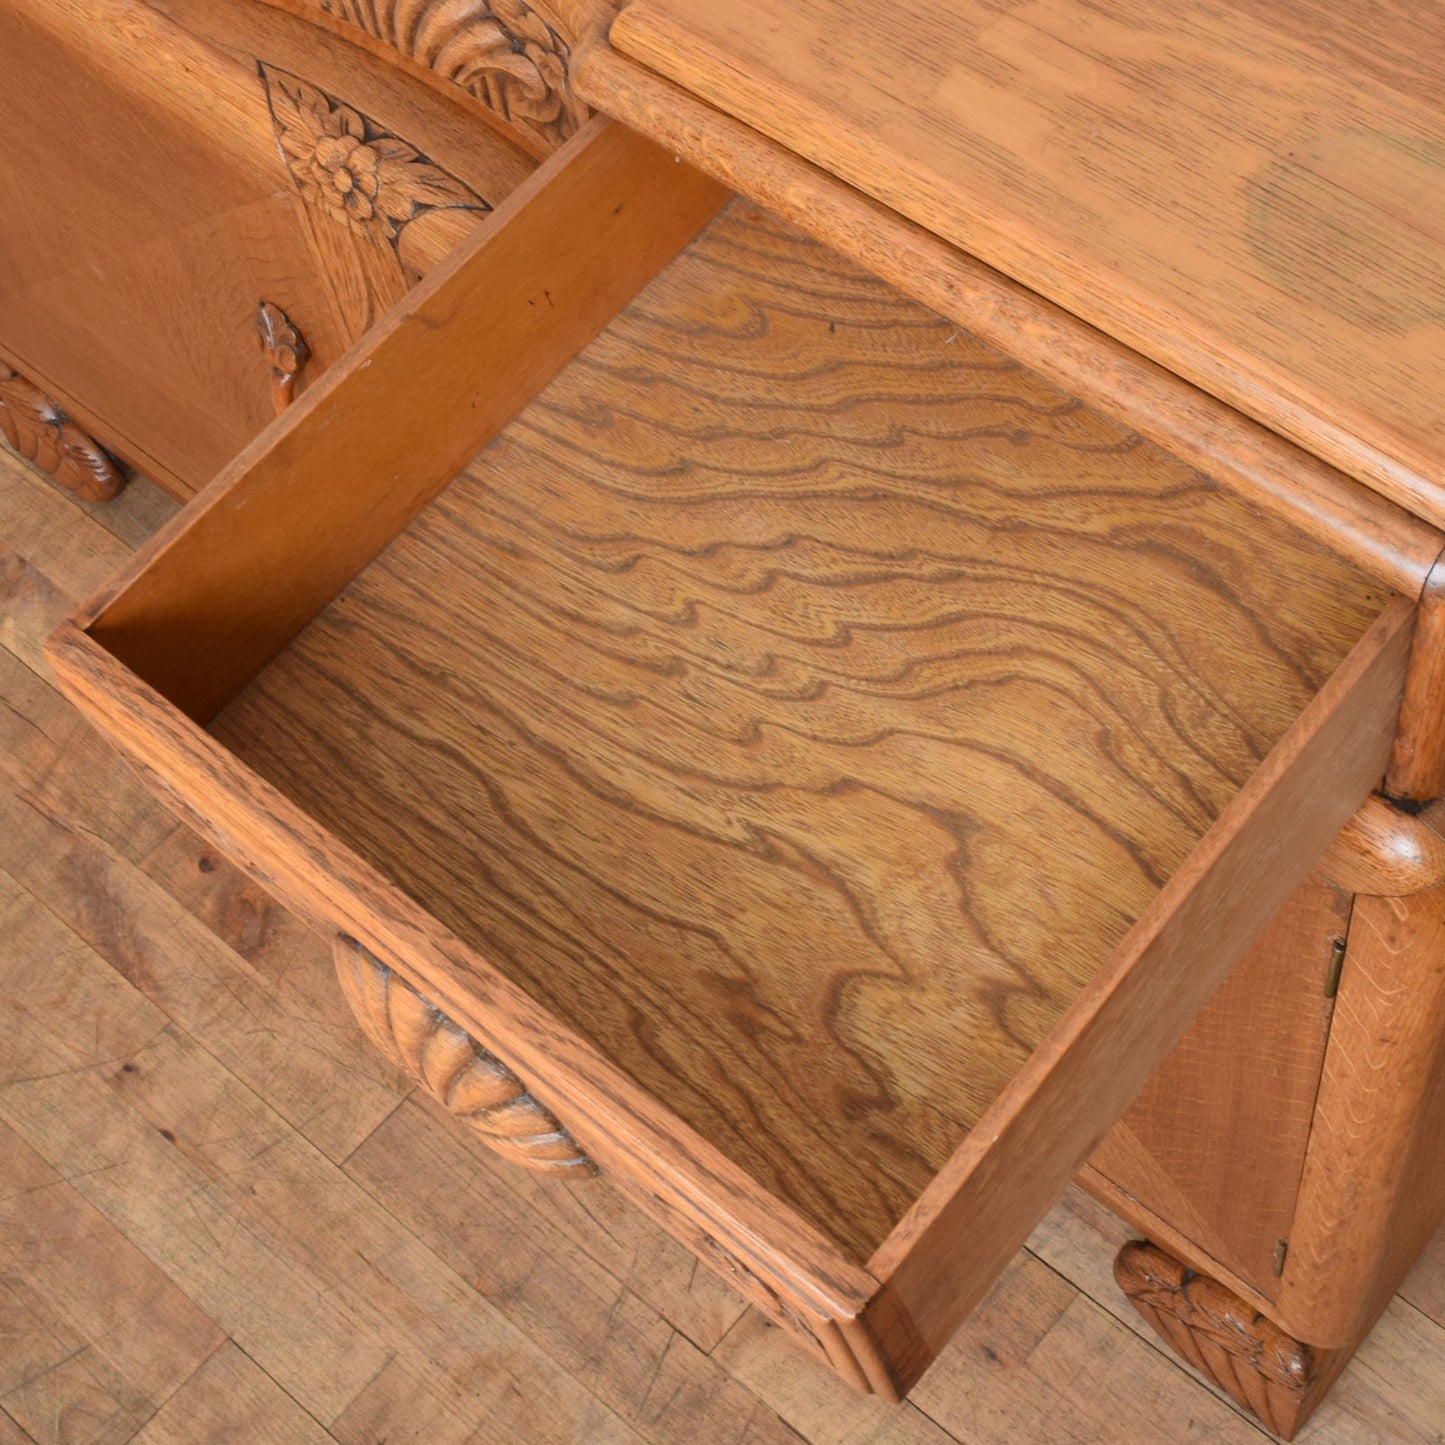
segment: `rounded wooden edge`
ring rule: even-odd
[[[572,56],[573,84],[585,102],[624,121],[958,324],[1193,467],[1273,513],[1404,596],[1418,598],[1445,539],[1442,529],[1141,354],[708,103],[613,47],[605,37],[581,36]]]
[[[1352,892],[1370,896],[1397,897],[1424,891],[1445,881],[1445,838],[1423,817],[1400,808],[1379,795],[1372,795],[1349,821],[1323,857],[1316,871],[1325,879]]]

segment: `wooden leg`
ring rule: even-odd
[[[88,501],[107,501],[116,496],[126,481],[115,461],[44,392],[0,362],[0,434],[18,454],[52,477],[57,483]]]
[[[1308,1418],[1353,1353],[1353,1348],[1322,1351],[1294,1338],[1214,1280],[1193,1271],[1152,1244],[1138,1241],[1124,1245],[1115,1262],[1115,1279],[1143,1317],[1182,1358],[1252,1412],[1276,1435],[1290,1441]]]

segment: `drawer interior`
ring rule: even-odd
[[[762,1184],[860,1260],[875,1251],[1386,604],[1382,586],[756,208],[735,201],[210,723],[211,734]]]

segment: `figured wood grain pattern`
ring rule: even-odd
[[[889,4],[810,0],[780,8],[768,0],[633,0],[610,31],[615,45],[1426,517],[1445,522],[1445,425],[1435,400],[1445,383],[1445,285],[1438,259],[1445,214],[1437,203],[1445,133],[1437,76],[1445,22],[1437,8],[1390,0],[1359,9],[1331,0],[1273,0],[1265,5],[1140,0],[1124,8],[1085,0],[890,0]]]
[[[721,189],[624,128],[599,119],[511,194],[490,220],[380,323],[367,342],[233,462],[181,524],[160,533],[107,592],[97,635],[183,707],[203,717],[216,709],[299,628],[557,371],[723,202]],[[235,506],[248,507],[251,526],[235,527]]]
[[[216,735],[776,1193],[855,1252],[877,1246],[1382,604],[1371,585],[950,326],[749,207],[712,228],[228,710]]]
[[[529,1414],[483,1390],[464,1396],[413,1369],[414,1312],[367,1325],[373,1371],[340,1415],[324,1415],[330,1390],[302,1356],[331,1366],[355,1345],[357,1316],[333,1312],[309,1262],[338,1200],[351,1207],[348,1174],[430,1250],[430,1269],[463,1279],[478,1311],[489,1301],[594,1396],[649,1439],[775,1445],[800,1438],[821,1445],[1028,1445],[1063,1438],[1209,1441],[1209,1445],[1263,1445],[1260,1432],[1142,1335],[1107,1271],[1125,1227],[1085,1199],[1061,1204],[914,1392],[922,1410],[858,1397],[752,1313],[718,1343],[720,1291],[677,1245],[601,1183],[571,1191],[502,1164],[421,1098],[409,1101],[372,1133],[343,1171],[333,1162],[312,1175],[305,1212],[290,1211],[276,1178],[256,1180],[267,1203],[246,1217],[247,1190],[220,1200],[198,1170],[166,1167],[177,1154],[150,1126],[120,1130],[134,1101],[113,1088],[91,1093],[80,1074],[52,1089],[58,1116],[31,1109],[26,1137],[101,1206],[96,1254],[76,1262],[93,1279],[113,1278],[134,1249],[174,1267],[266,1357],[272,1407],[224,1359],[191,1377],[150,1425],[162,1438],[206,1439],[217,1399],[248,1445],[273,1420],[301,1431],[285,1410],[285,1390],[322,1414],[336,1440],[362,1445],[413,1434],[439,1445],[505,1437],[522,1445],[555,1441],[573,1420],[546,1389],[528,1388],[548,1408]],[[34,713],[36,674],[0,655],[0,816],[8,836],[31,795],[63,800],[68,824],[105,852],[144,859],[145,870],[213,929],[212,951],[236,948],[275,992],[270,1015],[250,991],[235,1012],[237,1043],[253,1009],[251,1089],[299,1127],[291,1102],[300,1091],[342,1092],[374,1055],[348,1022],[333,1041],[307,1040],[303,1027],[330,991],[334,1011],[344,1014],[319,938],[307,963],[286,945],[284,911],[197,860],[219,856],[169,824],[117,757],[72,710],[56,703]],[[1445,1277],[1439,1240],[1310,1425],[1312,1445],[1351,1445],[1383,1435],[1404,1445],[1433,1443],[1445,1394],[1438,1301]],[[141,481],[90,514],[8,457],[0,456],[0,486],[9,540],[63,597],[84,595],[118,560],[104,544],[118,526],[130,540],[155,525],[168,500]],[[94,1040],[120,1058],[155,1031],[143,1021],[129,1040],[115,1026],[129,1011],[72,969],[74,948],[7,908],[0,951],[46,1006],[24,1017],[0,1057],[47,1071],[28,1039]],[[99,1409],[85,1371],[47,1375],[46,1421],[76,1406],[95,1439],[112,1423],[126,1439],[129,1403]],[[124,1311],[125,1339],[182,1378],[194,1361],[195,1325],[167,1334],[160,1315]],[[196,935],[169,930],[155,909],[157,927],[135,939],[134,966],[180,980],[197,950]],[[181,1026],[203,1046],[180,1058],[173,1095],[215,1097],[214,1042],[202,1007]],[[25,881],[41,918],[87,896],[82,875],[47,856]],[[14,1217],[47,1234],[56,1228],[43,1178],[11,1168],[0,1184],[18,1188]],[[270,1235],[253,1287],[233,1270],[201,1268],[220,1246],[250,1265],[250,1232],[283,1211],[293,1232]],[[44,1330],[56,1294],[0,1292],[6,1330]],[[69,1318],[74,1330],[102,1335],[112,1298],[89,1289]],[[288,1279],[301,1276],[296,1356],[286,1353]],[[304,1031],[271,1058],[259,1051],[289,1018]],[[587,1444],[627,1437],[593,1407]],[[63,1128],[77,1085],[88,1116],[80,1132]],[[31,1445],[32,1437],[0,1412],[0,1442]],[[321,994],[288,991],[301,972],[314,973]],[[0,1015],[34,996],[11,988],[0,1001]],[[12,634],[9,611],[0,610],[0,654]],[[121,1145],[98,1157],[86,1135]],[[44,731],[44,746],[20,741],[26,727]],[[242,1418],[226,1398],[263,1405]],[[226,1068],[241,1068],[242,1053],[225,1048]],[[1083,1209],[1098,1228],[1070,1227]],[[313,1071],[331,1065],[329,1085]]]
[[[1336,943],[1342,946],[1349,929],[1351,896],[1343,889],[1309,880],[1285,905],[1090,1159],[1090,1167],[1116,1186],[1109,1197],[1168,1221],[1209,1257],[1223,1262],[1268,1299],[1277,1287],[1277,1249],[1291,1231],[1333,1005],[1327,985]]]
[[[760,133],[600,41],[579,47],[575,68],[578,87],[597,108],[630,124],[897,287],[1173,454],[1287,520],[1407,596],[1418,595],[1440,551],[1441,531],[1076,316]]]
[[[68,695],[89,715],[161,798],[272,893],[322,928],[342,926],[366,933],[373,947],[406,959],[408,970],[475,1036],[546,1084],[546,1098],[565,1106],[589,1152],[611,1176],[623,1177],[655,1203],[654,1217],[668,1229],[676,1219],[690,1241],[700,1230],[749,1258],[760,1277],[820,1326],[854,1375],[870,1350],[875,1366],[883,1369],[862,1312],[878,1285],[855,1261],[682,1123],[672,1111],[637,1087],[360,859],[232,756],[71,624],[53,633],[46,652]]]
[[[1183,868],[1171,878],[1114,954],[868,1263],[888,1285],[869,1316],[888,1348],[904,1390],[1028,1233],[1019,1221],[1037,1218],[1145,1081],[1367,793],[1388,756],[1407,664],[1414,609],[1395,601],[1386,610],[1232,802]],[[962,1236],[971,1242],[966,1257],[953,1243]]]

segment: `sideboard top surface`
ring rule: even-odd
[[[1435,522],[1445,522],[1445,184],[1445,106],[1439,89],[1445,10],[1404,0],[1273,0],[1253,5],[1185,0],[890,0],[799,0],[782,7],[765,0],[634,0],[611,30],[615,46]]]

